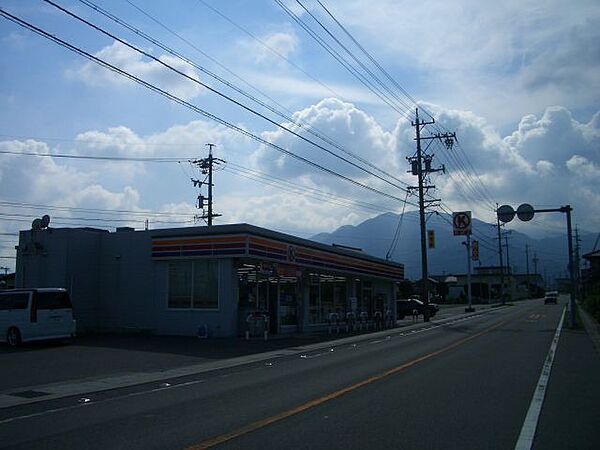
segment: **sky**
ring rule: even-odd
[[[422,135],[455,131],[458,142],[450,149],[433,139],[427,151],[435,155],[431,166],[447,168],[432,175],[430,197],[442,199],[443,211],[473,211],[474,217],[493,223],[496,203],[551,208],[572,204],[574,221],[583,231],[600,232],[600,4],[596,1],[430,1],[426,4],[397,0],[343,0],[262,0],[94,1],[54,0],[58,5],[110,34],[106,35],[42,0],[0,0],[2,10],[170,95],[169,99],[2,17],[0,31],[0,266],[13,270],[18,230],[30,228],[32,219],[48,213],[52,226],[90,226],[114,230],[116,226],[151,227],[198,226],[196,200],[200,192],[190,180],[205,178],[189,160],[207,157],[207,143],[215,143],[214,156],[222,160],[214,174],[215,223],[248,223],[304,237],[358,223],[379,214],[415,209],[416,197],[405,193],[405,185],[416,185],[406,159],[415,153],[415,107],[426,121],[435,118],[435,124],[423,126]],[[536,235],[565,231],[562,214],[538,214],[531,223],[511,222],[510,227]],[[312,37],[302,25],[328,45],[331,52],[347,59],[348,71]],[[392,92],[374,94],[371,73]]]

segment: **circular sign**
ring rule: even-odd
[[[457,212],[453,213],[453,229],[454,235],[471,235],[471,211],[466,211],[464,212]]]
[[[534,209],[530,204],[524,203],[519,206],[516,213],[518,217],[521,221],[531,221],[534,216]]]
[[[506,223],[512,221],[515,215],[515,212],[513,208],[509,205],[503,205],[498,208],[497,212],[497,216],[499,220]]]

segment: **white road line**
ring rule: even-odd
[[[207,381],[204,379],[175,384],[171,384],[168,386],[162,386],[158,388],[151,389],[98,400],[92,400],[88,402],[75,404],[57,408],[50,409],[25,415],[12,417],[6,419],[0,420],[0,425],[31,418],[38,417],[59,412],[106,403],[121,400],[128,398],[141,396],[153,393],[180,388],[203,383]]]
[[[566,307],[561,317],[543,367],[524,422],[514,450],[530,450],[532,447],[542,406],[544,401],[546,390],[558,343],[565,315]]]

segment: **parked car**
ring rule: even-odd
[[[76,323],[73,317],[71,301],[67,290],[62,288],[33,288],[31,289],[15,289],[0,291],[0,342],[5,342],[14,347],[19,345],[23,342],[50,339],[60,339],[74,337],[76,329]]]
[[[425,305],[422,301],[415,298],[410,298],[405,300],[398,300],[396,303],[397,318],[400,320],[404,319],[407,316],[412,316],[415,310],[420,315],[424,315],[426,310]],[[439,310],[439,306],[434,303],[429,303],[429,317],[434,317]]]
[[[558,292],[556,291],[550,291],[545,293],[544,304],[548,304],[550,303],[557,304]]]

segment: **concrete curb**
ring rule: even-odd
[[[55,400],[67,397],[82,395],[156,382],[163,382],[167,380],[260,362],[288,356],[292,356],[348,344],[358,343],[380,338],[385,339],[389,336],[411,334],[421,330],[438,327],[450,322],[456,322],[490,313],[502,308],[489,308],[471,313],[464,313],[427,323],[421,322],[399,328],[395,328],[356,335],[299,346],[216,361],[197,364],[166,370],[151,372],[127,373],[112,377],[76,380],[35,386],[28,386],[8,391],[0,392],[0,409],[23,405]],[[34,398],[26,398],[18,394],[34,393]]]

